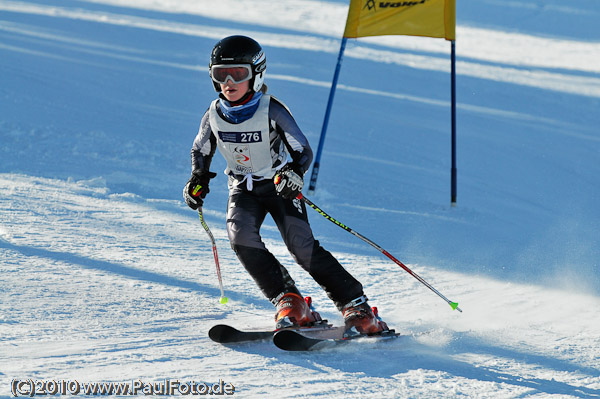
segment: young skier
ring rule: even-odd
[[[210,105],[203,117],[191,151],[192,174],[183,191],[184,200],[193,209],[198,209],[209,192],[209,181],[217,175],[209,170],[213,156],[217,147],[227,162],[229,196],[227,214],[227,232],[232,247],[240,261],[266,297],[276,306],[276,328],[308,325],[321,319],[303,298],[288,272],[267,249],[261,239],[259,231],[267,213],[271,214],[289,251],[295,260],[320,285],[342,313],[347,330],[354,328],[361,333],[376,333],[387,329],[387,325],[376,316],[369,305],[361,284],[327,251],[314,239],[303,201],[296,198],[303,188],[303,176],[308,169],[313,157],[309,144],[286,106],[268,93],[264,81],[266,66],[266,57],[260,45],[253,39],[243,36],[230,36],[219,41],[212,50],[209,67],[209,73],[218,96]]]

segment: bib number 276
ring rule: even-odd
[[[228,132],[220,131],[218,133],[219,137],[223,142],[230,143],[253,143],[262,142],[262,132],[260,131],[233,132]]]
[[[246,143],[259,142],[261,141],[261,136],[260,132],[244,132],[240,134],[240,139],[242,143]]]

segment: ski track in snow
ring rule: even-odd
[[[332,137],[325,153],[329,165],[369,165],[364,175],[336,174],[324,167],[316,203],[376,241],[383,240],[412,261],[408,266],[459,305],[464,313],[455,312],[413,278],[361,242],[313,214],[309,217],[320,240],[361,282],[387,322],[404,336],[391,342],[359,342],[310,354],[282,352],[268,342],[223,346],[211,342],[206,333],[212,325],[225,322],[241,328],[263,328],[272,324],[273,310],[243,270],[229,246],[224,224],[225,189],[214,183],[204,214],[217,241],[228,305],[221,305],[210,243],[195,214],[178,197],[189,171],[186,157],[206,99],[184,92],[185,101],[175,102],[170,90],[204,91],[194,80],[205,75],[205,57],[192,42],[179,45],[181,38],[198,39],[204,47],[222,37],[243,30],[281,57],[270,57],[268,77],[290,98],[303,97],[292,110],[308,117],[315,113],[310,92],[327,93],[348,5],[339,2],[222,0],[209,6],[194,0],[69,0],[58,3],[0,0],[0,65],[5,80],[0,86],[0,107],[8,107],[16,116],[0,110],[0,396],[9,398],[11,379],[156,382],[166,379],[212,383],[223,380],[236,386],[234,397],[415,398],[600,398],[600,304],[597,275],[598,240],[589,234],[598,219],[598,148],[597,107],[600,94],[600,42],[580,39],[552,36],[459,23],[457,69],[465,96],[458,98],[465,153],[486,155],[471,160],[459,187],[467,198],[453,213],[439,203],[437,184],[446,178],[447,165],[431,142],[447,126],[429,114],[448,108],[448,100],[432,89],[404,82],[404,90],[375,86],[351,67],[375,64],[382,76],[400,69],[413,81],[432,76],[432,88],[449,69],[448,42],[398,36],[349,42],[343,73],[354,76],[338,86],[338,101],[345,98],[349,128],[354,128],[352,116],[364,111],[355,99],[386,99],[365,114],[364,136],[396,135],[393,112],[424,114],[419,121],[405,116],[401,121],[417,132],[400,156],[355,151],[357,136]],[[318,286],[290,258],[269,221],[262,229],[266,244],[328,320],[338,325],[342,318]],[[551,0],[535,2],[483,0],[472,7],[505,7],[506,16],[515,11],[580,18],[600,15],[594,3],[563,4]],[[434,263],[426,232],[438,229],[439,245],[448,258],[475,259],[456,268]],[[373,124],[383,111],[392,124],[376,133]],[[314,150],[319,121],[306,123]],[[490,251],[496,262],[486,267],[480,251]],[[390,187],[400,187],[402,197],[387,201]],[[539,257],[565,252],[554,265]],[[238,23],[229,22],[231,8],[241,10]],[[442,241],[456,233],[461,249]],[[144,31],[157,41],[154,48],[147,38],[134,41]],[[517,173],[501,174],[513,164],[519,164]],[[527,240],[536,237],[524,249],[513,241]],[[553,99],[567,111],[555,112]],[[185,129],[191,133],[175,135],[170,130]],[[84,71],[102,71],[89,79]],[[90,87],[99,100],[90,103]],[[366,187],[354,190],[357,180]]]
[[[600,51],[600,44],[531,37],[526,35],[471,28],[459,29],[458,34],[464,36],[466,52],[461,53],[462,57],[481,59],[481,54],[489,55],[481,61],[521,66],[571,70],[583,72],[600,72],[597,55]],[[0,10],[104,23],[210,38],[215,40],[233,33],[231,30],[145,18],[123,14],[90,11],[53,6],[35,5],[4,0],[0,2]],[[576,76],[543,70],[522,70],[505,66],[496,66],[464,61],[457,61],[457,74],[473,77],[555,90],[560,92],[580,94],[600,98],[600,78],[588,76]],[[435,71],[449,71],[448,57],[426,56],[350,45],[344,56],[394,64]],[[330,32],[331,39],[306,35],[275,34],[258,31],[250,31],[246,33],[265,45],[331,53],[338,53],[338,32]],[[436,49],[403,45],[402,38],[392,41],[388,38],[377,42],[401,49],[440,52]],[[212,12],[205,16],[220,17],[232,8],[239,8],[238,2],[220,2],[221,7],[209,7]],[[319,15],[329,15],[316,10],[324,5],[316,2],[307,12]],[[525,57],[513,50],[516,44],[527,49],[529,56]],[[561,54],[548,58],[549,52],[536,50],[551,46],[556,50],[549,54]],[[494,52],[487,51],[489,42],[495,43]],[[255,17],[255,13],[250,13],[246,18],[249,22]],[[255,8],[254,3],[246,3],[250,7]],[[117,0],[116,5],[125,4]],[[366,43],[375,41],[367,38]],[[284,21],[292,24],[298,21]],[[166,9],[172,10],[171,3]],[[208,10],[203,7],[196,11]],[[164,7],[157,7],[163,12]]]

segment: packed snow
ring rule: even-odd
[[[12,397],[18,381],[147,383],[186,382],[234,387],[232,397],[415,398],[600,398],[600,58],[599,3],[595,0],[537,0],[531,1],[465,0],[457,2],[457,56],[458,198],[456,207],[450,206],[450,43],[439,39],[393,36],[348,40],[314,194],[305,194],[328,214],[385,248],[461,308],[461,314],[380,253],[309,209],[314,234],[364,286],[366,293],[387,323],[403,336],[387,342],[356,342],[312,353],[283,352],[268,341],[225,346],[210,341],[206,332],[220,322],[251,329],[273,327],[273,310],[231,251],[225,229],[226,177],[220,172],[204,205],[205,218],[216,239],[228,304],[222,305],[210,242],[195,213],[182,202],[181,191],[190,174],[189,152],[202,115],[215,95],[207,71],[209,53],[216,40],[235,33],[255,37],[266,49],[268,90],[287,104],[316,151],[348,6],[348,1],[198,0],[0,0],[0,397]],[[343,319],[319,287],[290,258],[273,223],[268,219],[262,230],[263,238],[325,318],[338,325]],[[212,170],[222,172],[226,163],[216,154]]]

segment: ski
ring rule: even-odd
[[[372,340],[391,339],[396,338],[401,335],[393,330],[389,330],[373,335],[362,334],[354,331],[349,333],[342,327],[333,327],[324,331],[299,331],[285,330],[276,332],[273,337],[274,344],[280,349],[288,351],[308,351],[317,350],[342,344],[359,339]]]
[[[241,330],[229,325],[221,324],[211,327],[208,333],[210,339],[218,343],[224,344],[248,342],[249,341],[255,341],[268,340],[272,338],[276,332],[283,331],[301,331],[305,332],[312,331],[323,331],[333,328],[331,324],[328,324],[326,320],[324,320],[307,327],[287,328],[276,330],[271,330],[267,329],[263,330]]]
[[[221,324],[214,326],[210,329],[208,335],[212,341],[223,344],[244,342],[249,341],[257,341],[270,339],[276,331],[270,330],[242,331],[228,325]]]

